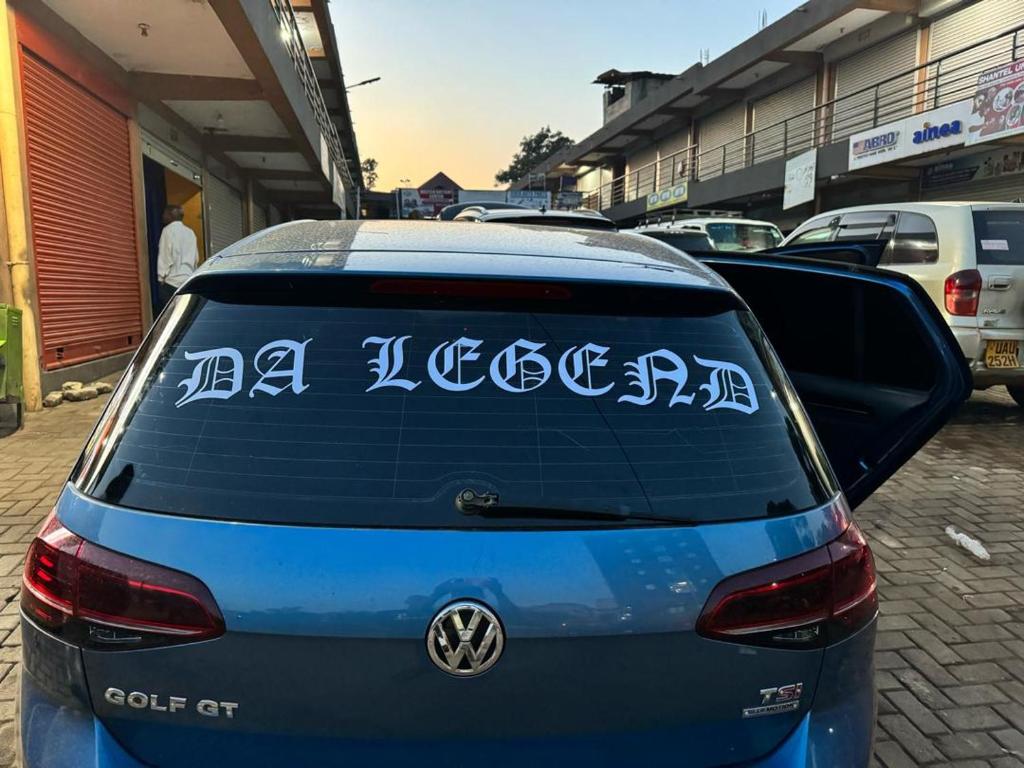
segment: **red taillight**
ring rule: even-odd
[[[84,540],[69,531],[51,514],[29,549],[24,570],[21,602],[24,612],[42,626],[74,642],[95,647],[136,647],[215,638],[225,632],[222,616],[208,589],[200,581],[184,573],[122,555]]]
[[[851,634],[871,620],[877,611],[876,579],[871,551],[858,528],[852,523],[844,534],[828,545],[800,556],[732,577],[719,584],[711,594],[697,624],[698,633],[711,638],[759,644],[805,646],[837,641]]]
[[[950,315],[965,316],[976,316],[983,283],[981,275],[977,269],[957,271],[947,277],[944,284],[945,304],[946,310]]]

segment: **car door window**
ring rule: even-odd
[[[927,216],[915,213],[901,213],[894,235],[880,260],[880,265],[906,265],[935,263],[938,259],[938,238],[934,222]]]
[[[805,224],[789,244],[795,245],[819,242],[825,242],[831,240],[838,222],[838,217],[823,217],[811,221]]]

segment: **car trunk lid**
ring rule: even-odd
[[[210,764],[305,763],[351,755],[354,759],[406,759],[427,748],[442,763],[459,764],[472,745],[499,749],[499,764],[561,752],[657,765],[671,755],[695,767],[726,764],[754,759],[779,744],[809,709],[819,672],[822,651],[754,647],[702,638],[693,628],[712,589],[725,577],[823,546],[842,531],[845,517],[828,506],[788,518],[685,527],[536,531],[471,531],[369,530],[252,524],[142,513],[100,504],[69,489],[61,503],[60,517],[66,526],[103,546],[194,575],[207,585],[223,612],[228,632],[214,641],[135,651],[84,651],[84,662],[95,711],[109,731],[140,761],[167,766],[194,765],[198,753]],[[427,650],[427,627],[442,608],[463,599],[492,608],[504,633],[504,650],[492,669],[477,677],[457,678],[436,667]],[[765,704],[764,690],[799,685],[798,706],[747,718]],[[136,698],[139,708],[106,695],[111,689]],[[185,704],[168,711],[170,696]]]
[[[973,207],[973,214],[977,267],[982,279],[982,289],[979,300],[978,313],[980,327],[998,329],[1024,329],[1024,207],[977,206]]]

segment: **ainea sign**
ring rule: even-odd
[[[962,120],[955,120],[940,124],[933,124],[925,122],[921,130],[914,131],[912,140],[914,144],[920,144],[939,139],[962,134],[963,130]]]

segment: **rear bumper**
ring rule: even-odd
[[[1024,366],[1012,369],[990,369],[984,364],[985,348],[987,340],[1017,340],[1024,354],[1024,329],[1009,329],[1005,330],[958,327],[954,326],[952,330],[969,365],[973,379],[974,387],[980,389],[1000,385],[1024,385]]]
[[[23,617],[24,663],[19,714],[25,768],[144,768],[144,764],[127,754],[93,714],[85,693],[80,651],[43,632]],[[874,720],[873,657],[875,622],[856,635],[826,652],[814,705],[790,735],[771,755],[735,768],[865,768],[870,759]],[[536,740],[529,743],[417,744],[382,743],[354,745],[355,764],[447,766],[461,764],[466,754],[475,754],[477,748],[493,750],[488,763],[493,766],[532,764],[536,766],[573,764],[583,757],[587,765],[629,765],[629,755],[615,754],[595,743]],[[677,753],[660,755],[651,765],[685,765],[686,745],[681,743]],[[344,748],[335,746],[333,754],[336,759]]]

